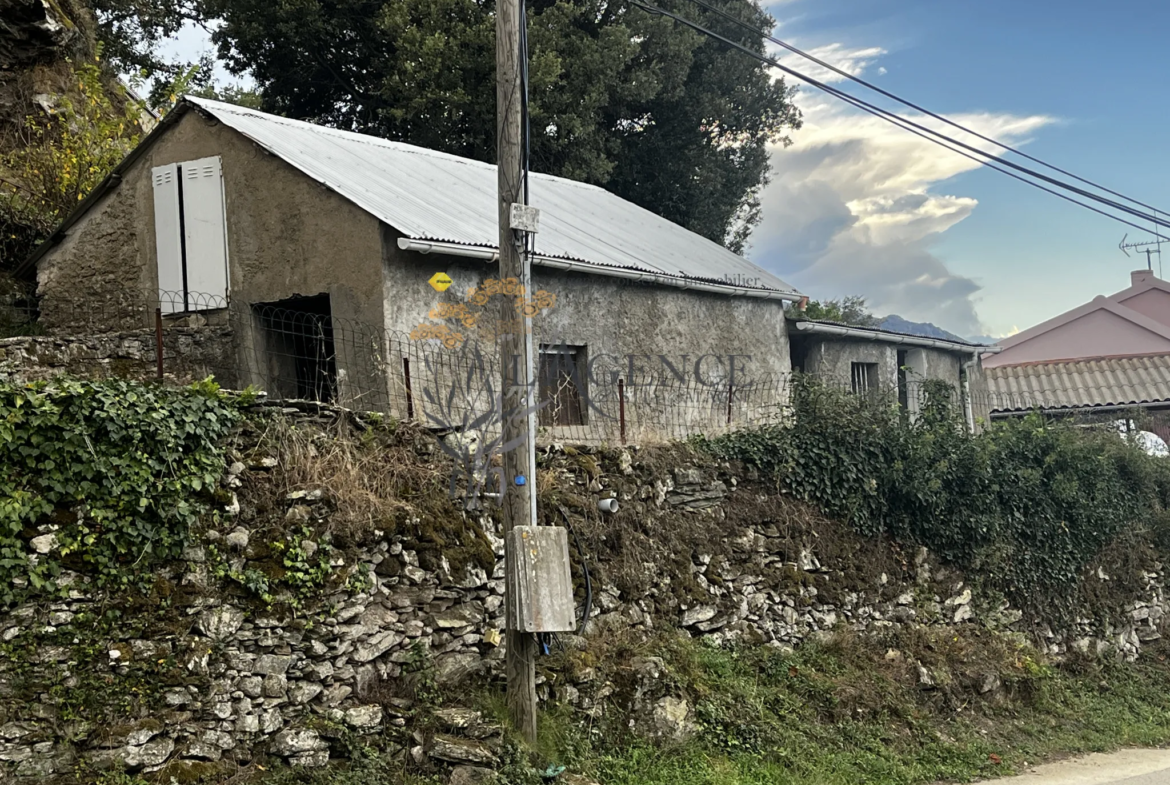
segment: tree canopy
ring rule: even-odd
[[[714,240],[740,251],[759,214],[758,194],[768,175],[768,145],[788,143],[786,133],[801,123],[788,86],[757,61],[662,17],[651,15],[620,0],[533,0],[528,9],[532,169],[596,184]],[[93,0],[103,34],[111,39],[110,55],[122,65],[174,75],[158,57],[152,43],[191,19],[211,28],[220,57],[231,71],[254,77],[266,110],[487,161],[495,160],[494,0]],[[773,22],[753,0],[722,0],[727,10],[762,31],[753,35],[694,5],[681,5],[678,11],[761,53],[763,33]]]
[[[853,326],[869,328],[876,328],[881,323],[881,319],[870,312],[864,297],[858,296],[851,296],[839,299],[832,299],[823,301],[809,300],[803,312],[804,317],[812,320],[831,321]]]

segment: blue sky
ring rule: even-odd
[[[763,220],[748,255],[815,298],[865,295],[876,312],[931,322],[963,335],[1006,335],[1127,285],[1129,269],[1144,265],[1144,257],[1125,258],[1116,246],[1128,230],[1131,242],[1143,234],[1005,177],[806,89],[797,99],[805,114],[806,126],[793,134],[793,147],[774,152],[775,181],[763,194]],[[1078,0],[775,0],[767,6],[779,23],[776,35],[909,99],[1073,172],[1170,211],[1170,185],[1164,175],[1163,130],[1170,103],[1164,100],[1165,30],[1170,24],[1170,4],[1156,0],[1120,0],[1107,6]],[[165,49],[191,59],[208,46],[201,35],[189,31]],[[857,85],[839,84],[850,92],[883,102]],[[785,62],[802,71],[810,66],[789,56]]]
[[[764,219],[750,255],[814,297],[864,294],[879,313],[895,312],[965,334],[1005,335],[1127,285],[1129,269],[1145,265],[1145,257],[1126,259],[1116,247],[1123,234],[1142,234],[924,143],[897,129],[884,130],[824,96],[803,91],[797,101],[806,112],[806,128],[793,134],[794,147],[773,156],[776,181],[764,195]],[[1163,176],[1162,131],[1169,108],[1163,100],[1164,30],[1170,21],[1170,4],[1141,0],[1123,0],[1105,7],[1080,0],[980,0],[793,0],[768,6],[780,23],[776,35],[935,111],[952,116],[1057,165],[1170,211],[1170,185]]]

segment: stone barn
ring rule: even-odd
[[[727,249],[597,187],[552,176],[530,175],[530,203],[541,211],[533,249],[533,292],[522,293],[498,277],[495,166],[404,144],[279,117],[215,101],[188,97],[182,100],[20,270],[37,281],[42,321],[51,329],[153,327],[156,307],[165,326],[228,325],[233,339],[224,364],[229,384],[255,384],[280,397],[318,399],[405,417],[430,417],[463,401],[463,413],[483,407],[466,402],[484,391],[469,388],[494,377],[495,317],[502,297],[533,316],[543,425],[546,435],[617,441],[657,427],[674,436],[747,422],[755,415],[745,379],[776,379],[791,372],[785,304],[800,297],[790,285]]]

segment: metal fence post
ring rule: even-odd
[[[161,307],[155,308],[155,326],[156,348],[156,375],[158,380],[163,380],[164,376],[164,351],[162,314]]]
[[[620,442],[624,445],[626,442],[626,411],[624,389],[624,380],[620,377],[617,382],[619,401]]]
[[[414,421],[414,405],[411,381],[409,357],[403,357],[403,366],[406,396],[406,405],[407,421]]]

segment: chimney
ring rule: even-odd
[[[1151,281],[1156,280],[1156,277],[1151,270],[1145,269],[1131,271],[1131,286],[1135,287],[1146,284]]]

